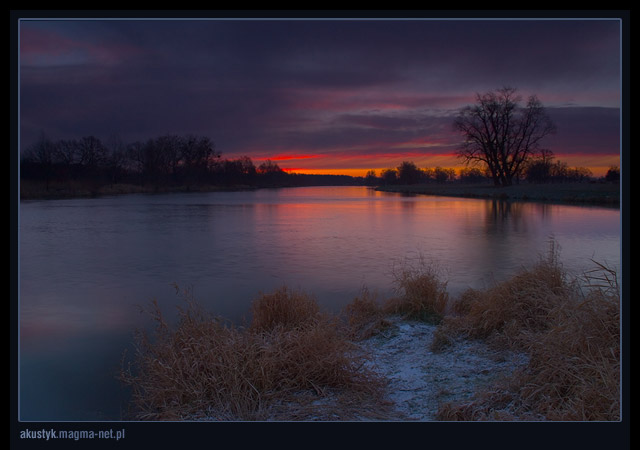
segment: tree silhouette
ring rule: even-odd
[[[278,175],[284,172],[278,165],[278,164],[268,159],[259,165],[257,172],[262,175]]]
[[[198,184],[205,181],[209,173],[211,167],[216,165],[220,156],[210,138],[203,136],[195,136],[191,135],[182,138],[180,145],[180,154],[179,161],[181,169],[182,182],[188,186],[193,183]]]
[[[54,169],[54,165],[56,161],[56,145],[42,132],[36,142],[27,149],[22,156],[21,168],[21,175],[41,178],[45,183],[45,188],[48,192],[51,180],[53,176]]]
[[[618,166],[612,166],[614,167],[610,167],[605,176],[605,181],[610,182],[618,183],[620,180],[620,170]]]
[[[379,179],[376,174],[375,170],[371,169],[372,170],[368,170],[364,178],[365,185],[369,186],[373,186],[378,185],[380,180]]]
[[[416,184],[420,182],[423,176],[422,172],[413,162],[405,161],[398,166],[397,171],[397,176],[399,184]]]
[[[383,182],[383,184],[388,185],[396,184],[397,182],[398,177],[398,173],[396,169],[383,169],[381,173],[381,177]]]
[[[461,182],[468,183],[481,183],[487,180],[486,174],[480,169],[476,167],[467,167],[461,169],[459,176]]]
[[[477,94],[476,104],[463,108],[454,122],[454,128],[463,134],[464,141],[458,154],[467,163],[480,163],[486,165],[495,185],[507,186],[512,184],[514,178],[521,175],[528,160],[539,153],[541,140],[555,131],[555,127],[536,96],[530,96],[525,106],[520,107],[521,97],[517,95],[515,88],[505,87],[496,91],[491,91],[484,94]]]
[[[434,176],[434,180],[438,183],[444,183],[455,180],[455,169],[449,168],[436,167],[433,172]]]

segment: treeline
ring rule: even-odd
[[[112,138],[104,142],[92,135],[78,139],[52,141],[43,134],[38,141],[24,151],[21,157],[21,179],[42,182],[47,190],[52,183],[77,183],[96,191],[103,185],[126,184],[159,188],[183,187],[187,189],[205,186],[246,187],[262,187],[349,184],[362,184],[362,180],[346,176],[334,176],[289,174],[280,168],[277,163],[268,160],[256,166],[249,156],[232,159],[223,158],[209,137],[168,135],[126,144],[118,138]]]
[[[378,176],[374,170],[369,170],[365,176],[365,184],[372,186],[381,185],[404,185],[419,184],[461,182],[468,183],[481,183],[489,181],[486,173],[477,168],[464,168],[457,172],[452,168],[435,167],[435,168],[418,168],[415,163],[408,161],[404,161],[398,167],[394,168],[383,169]]]
[[[378,176],[375,170],[369,170],[365,177],[365,184],[370,186],[389,185],[402,185],[440,183],[450,183],[455,182],[473,184],[492,182],[492,176],[488,171],[475,167],[466,167],[457,171],[452,168],[437,167],[433,168],[418,168],[414,162],[405,161],[395,168],[383,169]],[[611,167],[603,178],[596,179],[590,169],[582,167],[569,167],[566,163],[559,161],[552,162],[552,158],[530,161],[515,180],[531,183],[559,183],[592,182],[596,181],[607,182],[620,182],[620,171],[618,167]]]
[[[541,158],[530,163],[526,166],[525,173],[526,180],[533,183],[585,182],[594,181],[594,176],[590,169],[582,167],[570,167],[565,163],[561,161],[554,161],[551,159]],[[609,169],[601,181],[618,183],[620,180],[620,172],[619,167],[615,166]]]

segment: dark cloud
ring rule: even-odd
[[[619,109],[599,107],[568,107],[564,108],[551,108],[547,111],[557,127],[557,134],[548,138],[548,143],[556,153],[569,154],[575,153],[616,154],[620,152],[620,133],[621,119]]]
[[[412,140],[433,138],[448,148],[455,139],[447,122],[458,108],[473,101],[473,94],[507,85],[518,87],[524,94],[535,93],[554,111],[560,129],[565,130],[555,142],[569,150],[573,132],[576,143],[589,133],[601,148],[615,148],[617,141],[609,140],[612,115],[619,105],[619,23],[611,20],[595,21],[378,20],[374,21],[340,20],[130,20],[38,21],[21,22],[21,50],[20,95],[22,139],[25,145],[42,131],[54,138],[117,134],[127,141],[142,139],[169,132],[203,134],[212,138],[224,154],[301,150],[330,154],[348,149],[404,148]],[[602,115],[584,107],[613,108]],[[587,130],[580,126],[596,119],[603,119]]]

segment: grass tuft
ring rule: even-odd
[[[619,420],[620,400],[620,299],[614,272],[605,268],[606,276],[614,274],[613,283],[605,288],[588,286],[579,299],[556,311],[551,329],[529,346],[530,363],[527,371],[522,374],[520,395],[526,401],[536,405],[536,409],[552,420]]]
[[[389,322],[386,318],[384,307],[377,299],[376,295],[371,293],[365,286],[359,296],[354,298],[351,303],[347,304],[341,313],[346,323],[345,328],[348,338],[357,341],[365,340],[375,335],[390,326]]]
[[[394,283],[397,294],[396,298],[389,299],[385,307],[386,313],[403,315],[407,318],[437,323],[444,317],[448,307],[449,295],[446,289],[448,283],[442,279],[442,270],[434,263],[427,263],[424,258],[420,257],[417,265],[412,265],[406,262],[399,267],[394,268],[393,272]]]
[[[465,291],[457,301],[453,302],[451,309],[454,313],[446,321],[445,327],[471,339],[486,339],[493,343],[508,348],[519,350],[526,348],[531,338],[547,330],[552,323],[551,319],[557,310],[562,310],[572,298],[575,288],[569,281],[555,254],[550,254],[549,257],[540,261],[530,269],[523,269],[511,278],[482,291],[472,289]]]
[[[262,294],[253,302],[251,307],[252,319],[250,327],[252,331],[256,332],[267,331],[281,328],[289,330],[307,326],[312,326],[316,324],[323,318],[315,299],[305,292],[291,290],[290,288],[284,286],[271,293]]]
[[[485,291],[470,291],[463,296],[464,300],[455,309],[459,314],[447,318],[440,326],[441,342],[459,335],[471,338],[489,339],[493,344],[519,350],[527,354],[530,362],[524,368],[486,392],[479,393],[478,398],[470,403],[442,406],[438,414],[439,420],[495,420],[497,410],[504,417],[511,416],[519,420],[612,421],[620,419],[620,298],[615,271],[601,265],[586,275],[586,283],[577,280],[569,281],[554,258],[549,258],[529,270],[524,270],[516,276]]]
[[[276,417],[284,420],[303,417],[313,421],[320,408],[307,408],[312,399],[326,398],[330,393],[341,401],[330,407],[333,417],[344,418],[353,416],[359,409],[380,415],[385,406],[381,398],[382,381],[365,367],[364,355],[356,351],[340,332],[336,321],[322,315],[311,297],[283,288],[271,294],[264,294],[254,302],[253,320],[249,328],[238,328],[227,324],[203,311],[193,299],[190,292],[186,292],[186,307],[180,309],[178,324],[173,328],[165,321],[156,303],[150,312],[157,325],[153,334],[139,333],[136,340],[136,351],[132,361],[122,369],[120,379],[132,389],[132,418],[140,420],[267,420]]]
[[[519,352],[525,356],[525,364],[508,377],[477,393],[471,402],[441,404],[437,416],[438,420],[506,420],[616,421],[620,419],[620,291],[615,270],[599,263],[581,278],[571,280],[563,270],[553,245],[548,255],[530,268],[523,268],[511,278],[482,290],[468,290],[451,302],[439,269],[433,264],[404,265],[394,272],[398,296],[383,303],[365,288],[338,316],[323,313],[311,295],[284,287],[259,296],[253,301],[249,326],[239,328],[207,313],[196,303],[190,290],[181,291],[185,301],[174,327],[166,321],[155,302],[148,311],[156,326],[151,332],[140,332],[136,335],[134,356],[124,364],[119,378],[132,389],[132,418],[139,420],[353,420],[394,418],[390,403],[384,400],[385,381],[371,370],[367,356],[355,343],[375,335],[389,326],[387,315],[394,314],[437,323],[430,351],[442,352],[458,339],[481,339],[500,349]]]

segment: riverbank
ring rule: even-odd
[[[247,186],[243,185],[227,186],[202,185],[192,186],[159,186],[128,184],[115,184],[90,187],[85,183],[51,183],[47,186],[41,182],[26,181],[22,180],[20,184],[20,200],[50,200],[80,198],[91,198],[131,194],[148,194],[194,192],[214,192],[248,190],[258,189],[258,187]]]
[[[378,191],[414,195],[427,195],[470,198],[480,198],[515,201],[529,201],[616,207],[620,207],[620,186],[616,184],[602,183],[531,184],[522,184],[505,187],[498,187],[487,184],[452,184],[404,185],[382,186],[374,188]],[[21,181],[20,188],[20,200],[41,200],[79,198],[90,198],[130,194],[176,193],[191,192],[215,192],[249,190],[278,187],[296,187],[285,185],[255,186],[243,185],[223,186],[209,185],[187,186],[146,186],[131,184],[113,184],[90,187],[85,183],[50,183],[48,186],[41,182]]]
[[[57,181],[46,183],[41,181],[25,180],[20,180],[20,200],[42,200],[80,198],[92,198],[130,194],[151,194],[201,192],[222,192],[280,188],[323,186],[362,186],[361,182],[351,176],[333,175],[286,174],[285,177],[246,184],[238,183],[221,184],[163,185],[156,185],[148,184],[144,185],[128,183],[101,184],[84,181]]]
[[[451,184],[404,185],[376,187],[376,191],[400,193],[410,195],[427,195],[472,198],[480,198],[517,201],[528,201],[620,207],[620,188],[619,184],[601,183],[532,184],[521,184],[504,187],[498,187],[487,184]]]
[[[250,324],[238,328],[205,313],[186,291],[187,308],[183,308],[176,328],[165,322],[157,307],[150,312],[158,325],[156,336],[139,335],[133,360],[123,370],[120,379],[133,390],[132,420],[245,421],[459,421],[616,421],[620,419],[620,301],[615,272],[601,266],[584,276],[580,283],[567,277],[554,255],[483,291],[469,290],[452,299],[434,267],[401,271],[398,278],[398,297],[381,301],[365,289],[337,316],[321,312],[312,295],[284,288],[259,296],[252,306]]]

